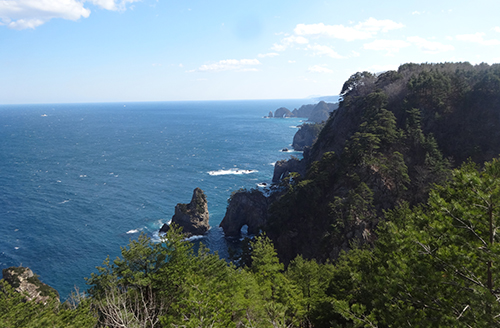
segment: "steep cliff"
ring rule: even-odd
[[[305,147],[311,147],[316,140],[324,124],[317,123],[315,124],[302,124],[299,129],[294,136],[292,146],[296,151],[303,151]]]
[[[376,227],[379,221],[384,219],[384,211],[402,202],[417,204],[425,201],[432,185],[447,178],[450,167],[455,167],[469,158],[480,164],[500,154],[500,65],[471,65],[467,63],[447,64],[404,64],[398,70],[376,75],[366,72],[356,73],[345,83],[341,93],[343,100],[327,121],[310,151],[304,153],[304,161],[295,160],[277,164],[274,177],[275,182],[296,168],[301,174],[281,183],[288,188],[278,200],[272,203],[265,231],[272,239],[282,260],[286,263],[299,254],[322,261],[336,258],[341,250],[350,248],[352,243],[371,244],[376,237]]]

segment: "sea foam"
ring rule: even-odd
[[[235,168],[233,169],[224,170],[224,169],[216,171],[208,171],[208,174],[212,176],[227,175],[234,175],[247,174],[259,172],[256,170],[243,170]]]

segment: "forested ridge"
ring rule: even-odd
[[[87,280],[90,289],[84,294],[76,293],[61,305],[55,297],[45,304],[27,300],[2,279],[0,294],[0,326],[5,327],[420,327],[492,327],[500,325],[499,242],[496,232],[500,222],[500,123],[500,65],[440,64],[404,64],[397,70],[376,75],[366,72],[356,73],[345,83],[341,93],[343,101],[325,124],[315,144],[306,152],[302,161],[307,173],[303,176],[293,172],[280,182],[280,195],[270,208],[269,219],[263,233],[247,244],[239,258],[230,263],[202,247],[196,253],[175,226],[160,243],[153,243],[144,235],[122,248],[121,257],[114,260],[107,259]]]

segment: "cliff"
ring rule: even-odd
[[[348,249],[352,243],[372,243],[376,237],[376,226],[384,217],[384,211],[404,201],[414,205],[424,202],[432,185],[446,180],[450,167],[456,167],[469,158],[480,165],[500,153],[500,65],[471,65],[467,63],[448,64],[404,64],[397,70],[377,75],[366,72],[355,73],[344,85],[342,91],[343,100],[336,111],[329,118],[309,152],[305,152],[302,163],[292,160],[290,166],[305,167],[307,173],[295,178],[284,195],[272,204],[265,231],[272,239],[282,260],[286,263],[299,254],[322,261],[336,258],[341,250]]]
[[[190,203],[186,204],[180,203],[176,205],[175,212],[171,222],[183,228],[183,233],[189,236],[205,234],[210,228],[209,221],[208,205],[206,196],[200,188],[194,189],[192,198]],[[160,232],[167,232],[169,228],[167,224],[164,224],[160,230]]]
[[[349,249],[352,244],[372,244],[376,238],[376,227],[386,211],[403,202],[416,205],[426,201],[430,187],[446,180],[452,167],[456,167],[469,158],[480,165],[500,154],[500,65],[472,65],[468,63],[446,63],[442,64],[404,64],[397,70],[375,75],[368,72],[360,72],[352,75],[342,88],[339,108],[332,113],[310,149],[305,147],[303,160],[294,159],[276,163],[273,181],[282,185],[276,201],[271,202],[264,230],[273,241],[281,260],[287,263],[298,254],[321,261],[337,258],[341,251]]]
[[[293,149],[297,151],[303,151],[305,147],[311,147],[316,140],[320,132],[324,125],[324,124],[317,123],[315,124],[302,124],[299,129],[294,136],[292,144]]]
[[[18,292],[22,294],[25,293],[27,301],[34,301],[45,304],[50,300],[53,299],[59,300],[59,294],[55,289],[43,283],[39,280],[38,276],[33,273],[31,269],[24,267],[11,267],[2,270],[3,278],[9,284]]]

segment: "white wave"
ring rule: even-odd
[[[202,235],[195,235],[188,238],[183,239],[187,241],[192,241],[204,238],[206,236]]]
[[[299,128],[299,126],[288,126],[291,128]]]
[[[233,169],[224,170],[224,169],[216,171],[209,171],[208,174],[214,176],[225,175],[229,175],[233,174],[234,175],[247,174],[259,172],[256,170],[242,170],[237,168],[233,168]]]
[[[126,232],[126,234],[132,234],[137,233],[144,230],[144,228],[139,228],[135,229],[132,229]]]
[[[70,200],[65,200],[59,203],[59,204],[63,204],[68,202],[71,200],[69,199]]]
[[[274,161],[273,163],[269,163],[269,165],[274,166],[275,166],[276,163]]]
[[[42,114],[41,117],[47,117],[49,115],[46,114]]]
[[[14,249],[18,250],[20,248],[18,247],[14,247]]]
[[[258,183],[257,186],[263,188],[268,187],[268,184],[264,182],[262,183]]]

